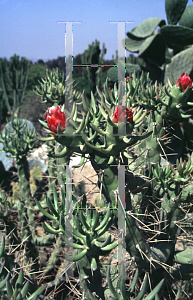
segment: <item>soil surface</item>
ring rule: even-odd
[[[84,192],[86,193],[87,201],[93,205],[94,205],[95,198],[100,195],[99,190],[97,183],[98,177],[95,171],[92,166],[88,163],[83,167],[77,168],[72,168],[73,182],[77,191]]]
[[[72,157],[71,158],[70,166],[72,174],[73,182],[75,186],[78,195],[80,196],[84,193],[86,193],[87,198],[87,202],[92,203],[90,204],[94,205],[95,198],[99,195],[100,195],[99,190],[97,184],[98,177],[89,160],[87,160],[85,164],[81,167],[77,168],[72,167],[78,165],[80,161],[80,156],[76,154]],[[46,144],[43,144],[43,145],[34,151],[29,155],[29,158],[32,158],[40,160],[45,165],[49,164],[48,163],[47,148]]]

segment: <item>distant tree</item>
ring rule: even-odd
[[[82,67],[78,67],[74,67],[74,65],[79,65],[81,66],[82,62],[81,64],[81,54],[79,54],[74,57],[73,58],[73,79],[75,79],[79,77],[83,76],[83,69]]]
[[[48,60],[46,63],[48,68],[51,69],[59,68],[58,61],[57,59],[52,59],[54,60]]]
[[[40,58],[37,62],[37,64],[43,64],[44,66],[45,62],[41,59]]]
[[[61,72],[63,72],[61,71],[65,72],[65,57],[58,57],[57,62],[58,60],[58,67]]]

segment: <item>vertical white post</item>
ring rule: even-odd
[[[68,202],[70,208],[69,209],[67,212],[65,208],[65,224],[68,225],[71,239],[72,237],[72,243],[73,241],[72,228],[71,224],[73,212],[73,210],[72,203],[73,205],[72,198],[72,176],[71,171],[69,165],[66,165],[66,205]],[[70,276],[72,279],[73,275],[73,270],[71,267],[71,263],[70,263],[66,261],[65,265],[65,269],[67,269],[66,274],[65,272],[66,281],[67,283]],[[70,246],[69,251],[73,253],[73,248],[71,247]],[[67,250],[65,246],[65,254],[69,255],[69,253],[67,253]],[[68,238],[65,233],[65,240]]]
[[[83,23],[81,22],[82,21],[78,22],[59,21],[56,23],[65,23],[65,64],[66,68],[65,76],[66,74],[65,88],[68,89],[68,93],[65,94],[65,110],[66,110],[70,113],[71,113],[73,104],[72,99],[73,96],[72,91],[72,86],[73,84],[72,80],[73,58],[73,24],[71,23]],[[69,229],[70,229],[70,236],[73,242],[72,228],[71,223],[73,210],[72,201],[72,176],[71,171],[69,165],[66,165],[66,204],[70,202],[70,207],[68,212],[66,212],[65,220],[65,224],[67,224]],[[73,276],[72,263],[70,263],[66,261],[65,268],[67,270],[65,273],[66,278],[66,282],[68,282],[68,278]],[[67,125],[65,126],[69,126],[69,130],[67,133],[63,133],[68,136],[73,134],[73,126],[69,124]],[[65,254],[70,255],[68,254],[66,252],[67,249],[65,247]],[[70,253],[73,249],[69,249]],[[65,239],[67,239],[67,237],[65,234]]]
[[[80,21],[76,21],[78,22],[72,21],[73,22],[65,21],[57,21],[57,23],[65,23],[65,73],[66,77],[65,84],[65,88],[68,89],[68,93],[65,93],[65,110],[66,110],[70,113],[71,113],[73,105],[72,96],[73,98],[72,88],[73,84],[72,80],[73,60],[73,23],[83,23]],[[65,134],[63,135],[70,136],[71,136],[73,132],[73,126],[70,124],[66,124],[66,127],[68,127],[68,131],[63,133]]]
[[[72,79],[73,57],[73,35],[72,24],[71,22],[67,22],[65,25],[65,59],[66,71],[65,76],[66,74],[65,88],[67,89],[68,87],[69,92],[65,94],[65,110],[68,110],[66,111],[71,112],[73,104],[72,102],[70,104],[70,100],[72,101]],[[69,124],[68,123],[69,129],[68,134],[70,137],[73,133],[73,126]]]
[[[125,42],[126,28],[126,23],[135,23],[131,21],[129,22],[119,22],[109,22],[112,23],[118,23],[118,86],[119,90],[118,99],[118,106],[126,106],[126,83],[125,78],[126,66],[126,51],[122,44],[123,39]],[[119,237],[125,238],[126,233],[125,220],[125,211],[126,207],[125,198],[125,165],[118,166],[118,233]],[[123,277],[122,276],[121,271],[121,264],[125,264],[125,257],[126,251],[124,250],[125,246],[125,240],[123,244],[118,246],[118,264],[119,278]],[[126,135],[126,118],[125,121],[125,126],[120,127],[118,122],[118,135],[122,136]],[[118,121],[120,117],[120,110],[118,110]]]

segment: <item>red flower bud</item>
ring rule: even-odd
[[[133,113],[131,109],[123,106],[119,107],[118,106],[113,114],[112,121],[116,123],[121,122],[123,122],[125,115],[127,116],[127,121],[129,122],[133,122]]]
[[[180,87],[179,86],[179,82],[181,84],[183,92],[184,91],[185,91],[189,85],[190,89],[192,86],[192,79],[188,76],[190,75],[184,73],[184,72],[180,75],[182,76],[178,79],[177,78],[176,86]]]
[[[127,82],[128,84],[130,77],[132,81],[133,79],[133,77],[131,76],[127,76],[126,79],[126,84]]]
[[[61,112],[61,111],[59,106],[55,107],[53,105],[50,109],[49,107],[49,113],[46,114],[46,118],[47,120],[48,126],[52,132],[57,133],[57,128],[59,124],[61,130],[64,131],[65,129],[65,124],[66,116],[64,112]]]

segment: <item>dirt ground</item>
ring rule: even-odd
[[[71,159],[70,165],[73,181],[73,182],[78,193],[80,194],[86,193],[87,198],[87,202],[94,204],[95,198],[99,195],[99,190],[97,184],[97,175],[93,168],[92,169],[91,163],[87,160],[85,164],[81,167],[77,168],[72,167],[78,165],[80,161],[80,155],[75,154]],[[29,155],[29,159],[30,158],[41,160],[42,164],[48,165],[47,148],[46,144],[43,144],[43,145],[34,151]]]
[[[87,163],[84,167],[76,168],[72,168],[73,184],[74,182],[76,190],[79,190],[83,192],[85,191],[87,197],[87,201],[93,205],[94,205],[95,198],[100,195],[97,183],[97,175],[95,171],[91,165]]]

